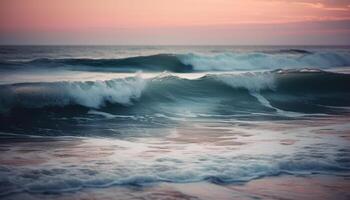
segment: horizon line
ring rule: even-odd
[[[201,46],[205,47],[212,46],[220,47],[221,46],[226,47],[231,46],[242,47],[246,47],[267,46],[272,46],[270,47],[277,46],[275,47],[282,46],[298,46],[319,47],[325,46],[344,47],[349,47],[350,45],[350,44],[0,44],[0,46],[107,46],[105,47],[111,46],[109,47],[116,46],[172,46],[176,47],[177,46],[181,47],[188,46]]]

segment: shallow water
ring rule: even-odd
[[[143,190],[152,187],[151,191],[159,189],[157,185],[161,183],[184,183],[188,184],[200,182],[208,182],[218,186],[230,184],[244,184],[250,181],[270,176],[283,178],[284,175],[303,177],[307,180],[309,176],[325,175],[335,177],[336,181],[330,182],[320,180],[321,184],[340,187],[345,195],[350,195],[346,189],[348,185],[341,186],[349,176],[350,160],[350,143],[349,130],[350,126],[347,118],[326,116],[328,117],[308,117],[303,120],[287,121],[234,122],[216,123],[185,121],[178,128],[170,129],[159,129],[146,136],[124,137],[120,138],[88,137],[59,137],[23,136],[2,134],[0,149],[1,153],[1,176],[2,188],[1,195],[11,199],[23,194],[29,194],[35,196],[39,194],[55,195],[68,192],[77,195],[82,191],[98,192],[99,188],[108,188],[123,187],[119,190],[130,190],[124,188],[135,187]],[[245,197],[260,196],[244,191],[250,189],[248,185],[243,187]],[[300,195],[311,196],[316,195],[314,190],[306,190]],[[279,196],[278,187],[270,188]],[[232,191],[228,194],[240,196],[236,191]],[[175,194],[164,192],[165,196],[171,197]],[[151,134],[155,132],[160,132],[155,136]],[[293,191],[292,184],[288,189]],[[336,194],[344,199],[346,197]],[[270,183],[268,178],[265,183]],[[299,186],[294,186],[297,191]],[[332,196],[332,191],[327,195]]]

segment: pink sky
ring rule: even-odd
[[[350,0],[0,0],[0,43],[5,44],[230,44],[234,45],[271,44],[350,44]]]

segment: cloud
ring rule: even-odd
[[[315,2],[317,3],[311,2],[293,2],[296,4],[302,5],[308,7],[316,9],[320,9],[330,11],[349,11],[350,9],[349,5],[336,4],[334,5],[321,2]]]

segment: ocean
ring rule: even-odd
[[[350,199],[350,47],[342,46],[0,46],[0,199]]]

